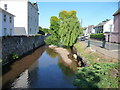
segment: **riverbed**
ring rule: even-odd
[[[75,73],[77,69],[77,66],[73,60],[72,68],[68,65],[64,61],[54,50],[49,48],[45,46],[43,46],[35,51],[31,54],[23,58],[22,59],[15,62],[11,65],[9,67],[8,71],[3,74],[3,84],[4,88],[8,87],[9,88],[77,88],[73,85],[73,81],[75,78]]]

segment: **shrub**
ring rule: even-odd
[[[54,35],[50,35],[52,36],[47,37],[45,41],[46,44],[51,45],[58,45],[58,44],[60,40]]]
[[[9,59],[10,61],[18,59],[19,57],[16,53],[12,53],[11,55],[10,53]]]
[[[99,33],[97,34],[92,34],[91,33],[90,38],[101,40],[104,38],[104,33]]]
[[[74,82],[74,85],[80,88],[117,88],[118,86],[118,77],[112,77],[115,75],[111,75],[114,73],[111,73],[111,70],[118,67],[118,62],[117,64],[111,63],[96,63],[88,67],[78,68],[78,71],[76,75],[77,77]]]
[[[2,62],[2,59],[0,59],[0,62]]]

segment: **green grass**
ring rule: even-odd
[[[118,62],[110,62],[110,60],[109,60],[106,58],[105,58],[101,55],[97,53],[90,51],[91,50],[87,48],[84,44],[77,42],[75,45],[75,47],[80,54],[82,58],[83,57],[85,58],[90,62],[90,66],[86,67],[80,67],[78,68],[78,72],[76,74],[77,77],[74,82],[74,85],[78,87],[79,88],[118,88],[118,80],[120,80],[120,78],[118,76],[118,69],[119,65]],[[96,59],[100,58],[99,59],[99,60]]]
[[[75,47],[82,57],[86,58],[90,63],[91,64],[95,63],[94,60],[94,59],[98,59],[94,56],[96,56],[96,54],[91,52],[86,52],[84,51],[88,48],[82,45],[81,44],[81,47],[79,43],[77,43],[76,42]]]

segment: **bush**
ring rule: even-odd
[[[114,73],[111,73],[111,70],[116,68],[116,70],[118,66],[118,62],[117,64],[111,63],[97,63],[93,64],[94,65],[88,67],[78,68],[79,69],[76,75],[77,77],[74,82],[74,85],[78,87],[79,88],[118,88],[118,77],[119,76],[113,77],[115,75],[111,75]]]
[[[10,53],[9,59],[10,61],[18,59],[19,57],[16,53],[12,53],[11,55]]]
[[[100,33],[96,34],[92,34],[91,33],[90,38],[95,39],[102,40],[104,37],[104,33]]]
[[[54,35],[50,35],[52,36],[47,37],[45,41],[46,44],[51,45],[58,45],[60,40]]]

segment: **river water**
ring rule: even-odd
[[[7,72],[7,75],[5,74],[3,75],[4,79],[5,80],[6,78],[4,76],[6,75],[7,79],[8,77],[8,76],[12,78],[13,76],[11,75],[17,75],[16,78],[13,78],[15,80],[11,80],[11,82],[8,82],[8,80],[10,81],[10,79],[7,80],[6,80],[7,84],[5,86],[9,87],[10,88],[75,88],[75,86],[73,86],[73,81],[75,77],[75,71],[77,66],[73,66],[74,68],[75,69],[70,69],[58,54],[53,50],[49,48],[44,48],[44,51],[39,52],[40,48],[37,52],[34,53],[41,53],[39,57],[31,64],[23,70],[19,70],[17,67],[14,72],[14,69],[12,73],[11,69],[15,66],[11,67],[10,71]],[[19,68],[24,68],[24,65],[28,65],[24,63],[23,62],[19,62],[20,61],[19,59],[18,63],[19,66],[19,63],[23,63]],[[33,57],[38,54],[33,54],[27,57],[31,58]],[[17,74],[13,74],[16,72],[18,72]],[[16,64],[12,64],[15,65],[17,66]],[[19,76],[18,74],[19,72]]]

